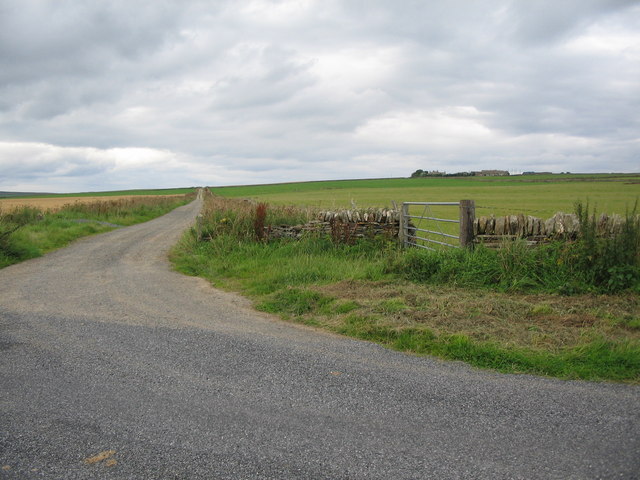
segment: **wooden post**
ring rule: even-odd
[[[399,224],[398,239],[400,243],[401,247],[405,247],[407,245],[408,237],[407,239],[408,211],[408,205],[403,203],[400,210]]]
[[[475,217],[475,202],[472,200],[460,200],[460,246],[464,248],[473,248],[474,244],[474,233],[473,229]]]

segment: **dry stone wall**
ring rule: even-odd
[[[398,224],[400,219],[400,211],[396,209],[385,208],[356,209],[333,211],[322,211],[318,212],[316,219],[323,222],[333,222],[338,221],[344,223],[368,223],[391,224]]]
[[[393,208],[330,210],[320,211],[314,214],[314,219],[305,224],[295,225],[274,225],[265,227],[266,238],[288,238],[297,239],[309,234],[327,234],[335,239],[348,242],[359,238],[383,235],[389,238],[398,238],[401,211]],[[529,215],[487,216],[479,217],[474,220],[474,243],[483,243],[489,246],[497,246],[506,239],[524,239],[531,244],[543,243],[556,239],[574,240],[579,233],[580,225],[577,215],[559,212],[549,219],[543,219]],[[625,221],[623,216],[602,214],[597,220],[598,235],[607,236],[620,232]],[[410,235],[415,234],[415,226],[410,223]]]
[[[546,220],[527,215],[492,216],[476,218],[474,222],[474,233],[476,242],[492,244],[507,238],[521,238],[536,243],[557,239],[575,239],[580,229],[580,225],[577,215],[558,212],[552,217]],[[608,236],[620,232],[625,220],[623,216],[602,214],[597,221],[597,230],[599,236]]]
[[[396,210],[383,208],[375,209],[358,209],[331,211],[320,211],[315,215],[315,219],[305,224],[292,226],[286,225],[278,225],[267,227],[267,237],[272,238],[292,238],[296,239],[312,233],[330,235],[335,239],[347,242],[360,238],[384,235],[390,238],[397,238],[399,227],[400,212]]]

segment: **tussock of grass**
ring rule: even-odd
[[[589,284],[587,276],[577,277],[575,263],[563,271],[558,258],[575,252],[556,245],[534,251],[518,244],[498,253],[480,248],[473,252],[432,253],[412,250],[404,252],[389,244],[364,240],[354,245],[335,244],[329,237],[310,237],[297,241],[256,241],[253,228],[251,204],[228,199],[211,201],[206,236],[199,241],[194,231],[187,233],[171,254],[177,269],[183,272],[208,278],[217,286],[240,291],[253,299],[260,310],[278,314],[283,318],[381,344],[398,350],[464,361],[479,367],[514,373],[529,373],[568,378],[640,382],[640,298],[635,290],[627,288],[612,296],[608,287]],[[287,221],[287,215],[277,210],[271,213],[280,222]],[[296,223],[305,212],[292,210],[293,218]],[[569,281],[573,281],[571,293],[560,289]]]

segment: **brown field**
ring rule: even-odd
[[[121,196],[92,196],[70,197],[46,197],[24,198],[6,198],[0,199],[0,211],[10,211],[16,208],[26,206],[33,207],[48,211],[54,211],[59,209],[68,204],[81,203],[91,203],[95,202],[134,198],[139,199],[144,197],[139,195],[123,195]],[[183,194],[162,195],[165,196],[179,196]],[[158,197],[158,195],[153,195],[153,197]]]

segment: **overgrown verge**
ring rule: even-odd
[[[398,350],[469,362],[473,365],[513,373],[526,373],[595,380],[611,380],[636,383],[640,381],[640,302],[635,279],[612,285],[609,277],[600,279],[582,261],[581,244],[555,245],[533,250],[517,243],[497,252],[480,248],[472,252],[434,253],[410,250],[403,253],[391,242],[367,238],[350,245],[329,236],[311,235],[297,241],[285,240],[265,241],[259,233],[276,223],[302,223],[308,213],[291,207],[273,209],[245,202],[209,196],[200,233],[195,229],[187,233],[171,253],[175,266],[184,273],[206,277],[219,287],[236,290],[252,298],[258,309],[277,314],[286,319],[376,342]],[[612,247],[606,242],[591,248],[587,257],[597,258]],[[638,263],[631,263],[629,270],[635,275]]]
[[[37,257],[47,252],[63,246],[80,237],[110,230],[118,226],[125,226],[146,221],[162,215],[179,206],[186,204],[195,198],[195,193],[178,196],[154,196],[69,204],[56,211],[50,212],[31,207],[24,207],[8,211],[0,211],[0,268],[31,258]]]

